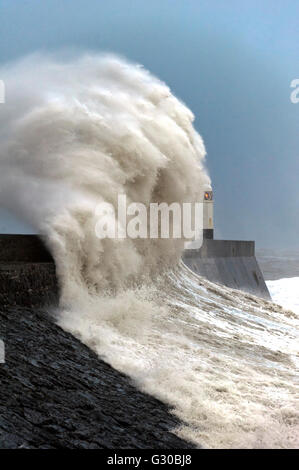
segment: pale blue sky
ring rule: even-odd
[[[169,84],[173,92],[185,102],[196,115],[196,126],[204,138],[208,153],[208,164],[215,190],[215,219],[218,237],[240,239],[256,239],[259,246],[299,247],[299,189],[298,185],[299,165],[299,106],[290,102],[290,81],[299,76],[299,2],[295,0],[105,0],[0,0],[0,64],[37,50],[55,50],[63,48],[86,49],[117,52],[139,62]],[[0,220],[0,231],[21,230],[12,219],[2,213]]]

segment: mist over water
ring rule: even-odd
[[[135,240],[127,238],[121,241],[109,239],[99,240],[95,235],[95,227],[98,220],[95,211],[97,204],[107,202],[116,206],[118,195],[125,194],[128,202],[143,203],[147,208],[151,202],[194,202],[202,199],[203,190],[210,188],[210,180],[204,168],[205,149],[202,140],[192,127],[193,116],[190,110],[172,95],[168,87],[138,65],[132,65],[117,57],[87,55],[77,59],[61,62],[56,59],[34,56],[0,71],[7,86],[7,105],[1,109],[0,128],[1,145],[0,150],[1,173],[0,180],[0,197],[3,205],[17,212],[46,237],[47,242],[54,255],[62,286],[62,298],[67,302],[72,296],[72,286],[78,285],[89,290],[116,287],[156,270],[156,265],[172,264],[179,259],[184,240]]]
[[[0,204],[26,220],[42,234],[55,259],[61,290],[60,307],[57,312],[57,322],[80,339],[114,367],[131,376],[140,388],[167,402],[184,423],[175,432],[206,447],[293,447],[299,444],[298,405],[296,398],[296,368],[298,364],[298,316],[269,302],[210,283],[191,272],[180,260],[184,239],[149,239],[99,240],[95,233],[97,203],[105,201],[116,206],[118,194],[125,194],[129,202],[141,202],[148,207],[151,202],[194,202],[201,199],[203,191],[210,188],[210,180],[204,165],[205,149],[201,138],[193,128],[191,111],[172,95],[168,87],[142,68],[115,57],[88,55],[65,62],[53,57],[33,56],[0,71],[7,85],[7,105],[0,109]]]

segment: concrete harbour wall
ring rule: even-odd
[[[0,304],[33,305],[42,305],[46,303],[51,303],[58,297],[58,289],[53,258],[43,243],[37,235],[17,235],[0,235]],[[183,261],[191,270],[213,282],[233,288],[248,292],[263,298],[271,299],[262,274],[255,257],[255,247],[253,241],[235,241],[204,239],[202,247],[198,249],[186,250],[183,255]]]
[[[239,241],[219,240],[205,239],[201,248],[196,250],[192,249],[184,251],[183,261],[191,270],[213,282],[232,288],[244,291],[269,300],[270,296],[269,292],[265,283],[263,275],[258,265],[255,255],[255,245],[253,241]]]

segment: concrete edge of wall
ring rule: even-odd
[[[270,300],[271,298],[262,273],[255,257],[255,241],[205,240],[204,240],[201,248],[186,250],[183,255],[183,261],[191,270],[212,282],[249,293],[265,299]]]
[[[48,263],[46,262],[54,263],[53,258],[40,237],[36,235],[8,234],[0,234],[0,263]]]
[[[190,249],[185,251],[183,255],[183,260],[188,267],[196,273],[205,277],[209,280],[229,287],[245,291],[270,300],[270,295],[255,257],[255,245],[253,241],[238,241],[222,240],[204,239],[201,249]],[[54,260],[42,241],[38,235],[26,235],[4,234],[0,236],[0,271],[7,271],[10,266],[10,271],[19,271],[15,268],[19,265],[28,264],[32,273],[34,264],[51,263],[53,266]],[[47,268],[41,266],[41,272]],[[43,282],[46,282],[46,276],[43,276]],[[20,272],[24,273],[25,266]],[[38,273],[39,269],[34,271]]]

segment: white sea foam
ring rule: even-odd
[[[293,447],[298,445],[298,409],[296,381],[296,360],[298,356],[298,317],[272,303],[213,284],[197,276],[179,261],[183,240],[100,240],[96,238],[94,208],[100,200],[116,204],[118,194],[126,194],[129,200],[148,204],[152,202],[190,202],[196,200],[211,184],[204,167],[205,150],[202,140],[192,126],[193,114],[174,97],[166,86],[143,69],[114,57],[86,56],[65,62],[52,58],[33,57],[7,67],[0,74],[7,85],[7,104],[0,109],[0,203],[29,220],[43,235],[55,258],[61,289],[60,307],[57,312],[57,322],[75,335],[113,366],[131,376],[141,388],[168,403],[183,422],[177,433],[206,447]]]
[[[291,278],[287,278],[276,280],[268,281],[266,282],[273,301],[287,309],[291,310],[299,314],[299,277],[295,277]]]

